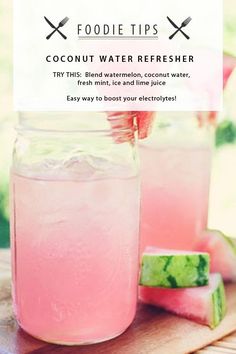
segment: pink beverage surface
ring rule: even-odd
[[[30,334],[50,342],[69,343],[85,343],[103,340],[119,334],[129,326],[135,315],[137,295],[138,267],[138,243],[139,207],[138,182],[137,178],[119,179],[103,179],[90,181],[46,180],[22,177],[13,174],[12,179],[13,208],[12,231],[14,298],[15,312],[20,325]]]
[[[205,229],[207,224],[209,185],[211,156],[211,152],[209,148],[188,147],[184,148],[172,147],[160,147],[153,148],[140,146],[142,175],[141,206],[141,252],[147,246],[155,246],[161,248],[170,248],[190,250],[193,248],[197,236],[201,230]]]

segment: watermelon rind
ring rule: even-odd
[[[220,324],[226,313],[226,301],[224,285],[222,277],[219,273],[214,274],[210,274],[209,285],[200,287],[180,288],[177,289],[140,286],[139,291],[139,298],[143,303],[155,306],[159,308],[164,309],[181,317],[189,319],[198,323],[206,325],[213,329]]]
[[[180,251],[179,255],[177,251],[163,253],[161,249],[160,254],[157,248],[156,252],[143,252],[142,258],[139,284],[145,286],[172,288],[194,287],[207,285],[209,280],[209,257],[208,253]]]
[[[225,235],[219,230],[215,230],[207,229],[202,232],[197,241],[195,245],[195,250],[201,252],[207,252],[210,257],[210,272],[215,273],[221,273],[222,276],[225,282],[236,282],[236,239],[231,238]]]

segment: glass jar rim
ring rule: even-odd
[[[15,128],[17,132],[53,133],[61,133],[65,134],[70,133],[81,133],[109,135],[113,134],[115,132],[130,132],[134,133],[135,129],[136,129],[133,123],[133,119],[136,115],[135,112],[68,112],[64,111],[56,112],[37,112],[29,111],[25,112],[19,112],[19,122]]]

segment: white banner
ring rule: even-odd
[[[69,0],[65,1],[51,0],[42,0],[36,3],[31,0],[15,0],[14,7],[14,101],[16,110],[43,111],[119,111],[136,110],[147,111],[222,110],[222,37],[223,33],[222,20],[222,0],[121,0],[117,1],[105,0]]]

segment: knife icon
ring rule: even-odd
[[[70,18],[66,17],[61,21],[60,22],[57,27],[53,25],[51,21],[46,17],[44,16],[45,19],[48,24],[54,29],[46,38],[48,41],[54,33],[57,32],[65,39],[67,39],[67,37],[58,29],[64,26],[67,22],[69,19]]]
[[[174,21],[173,21],[167,16],[168,21],[172,24],[173,27],[177,29],[169,38],[170,39],[171,39],[179,32],[181,32],[185,37],[185,38],[189,40],[190,38],[182,29],[182,28],[187,26],[188,24],[192,19],[193,18],[189,17],[185,20],[182,23],[180,27],[175,24]]]

